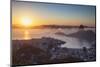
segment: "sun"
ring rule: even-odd
[[[21,25],[25,26],[26,27],[30,27],[32,24],[32,19],[27,17],[23,17],[21,20]]]

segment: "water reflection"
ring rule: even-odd
[[[13,37],[12,35],[14,41],[15,40],[26,40],[34,38],[49,37],[61,40],[66,42],[62,47],[74,48],[78,48],[85,47],[83,46],[90,47],[88,45],[90,44],[83,40],[83,38],[84,36],[83,36],[84,34],[85,35],[84,32],[85,32],[89,34],[89,36],[90,37],[93,37],[91,38],[88,39],[90,40],[94,40],[95,35],[94,38],[93,35],[90,35],[94,32],[89,31],[91,32],[89,33],[90,32],[86,30],[90,30],[94,31],[95,34],[95,28],[86,28],[85,31],[84,30],[82,34],[82,38],[81,36],[82,40],[79,38],[78,39],[80,32],[78,32],[79,29],[74,28],[72,29],[60,29],[60,32],[67,33],[65,34],[70,34],[70,36],[72,32],[73,33],[73,37],[63,36],[55,34],[55,32],[59,32],[59,30],[55,29],[14,29],[13,32]],[[77,36],[76,37],[74,36],[76,32]],[[86,36],[86,38],[85,38],[87,41],[88,37],[87,39],[88,36]]]
[[[26,40],[30,39],[29,32],[30,31],[26,30],[24,32],[24,39]]]

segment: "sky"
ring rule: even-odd
[[[31,19],[32,20],[32,24],[33,26],[38,25],[51,25],[49,24],[54,25],[52,24],[57,25],[79,25],[81,24],[89,26],[95,26],[95,19],[96,21],[95,17],[96,7],[94,6],[90,6],[86,5],[88,6],[79,5],[63,4],[47,3],[31,2],[25,2],[13,1],[12,4],[12,24],[15,25],[20,25],[21,21],[22,18],[26,18],[27,17]]]

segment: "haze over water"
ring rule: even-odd
[[[71,37],[69,37],[61,36],[54,33],[59,32],[63,32],[67,34],[73,33],[78,31],[80,30],[76,28],[74,29],[75,28],[69,29],[65,28],[67,29],[30,29],[26,30],[22,29],[13,29],[13,34],[12,39],[15,40],[26,40],[30,39],[35,38],[50,37],[54,38],[67,42],[63,45],[62,46],[62,47],[75,48],[81,48],[85,46],[85,47],[89,48],[91,46],[89,44],[91,43],[84,41],[80,41],[79,39]],[[95,28],[87,28],[84,30],[91,30],[95,32]]]

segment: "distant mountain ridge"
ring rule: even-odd
[[[81,25],[77,26],[79,25],[76,26],[66,25],[37,25],[39,26],[35,26],[27,27],[33,29],[38,28],[36,29],[41,28],[79,28],[80,26]],[[26,27],[22,26],[12,25],[12,28],[24,28]],[[84,28],[94,28],[96,27],[89,26],[85,26],[84,24]]]

